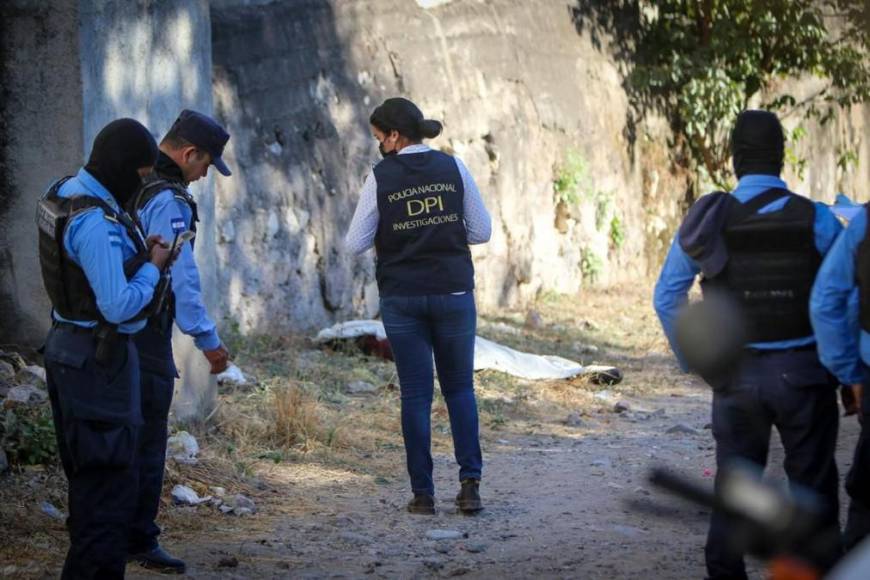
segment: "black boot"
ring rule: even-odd
[[[186,565],[184,561],[173,557],[165,551],[162,547],[159,546],[149,551],[128,555],[128,561],[137,563],[146,568],[165,574],[184,574],[186,570]]]
[[[435,502],[433,496],[426,494],[415,494],[413,499],[407,504],[407,510],[411,513],[415,514],[434,515],[435,513]]]
[[[461,481],[461,489],[456,498],[456,504],[460,510],[465,513],[473,513],[482,510],[483,508],[479,492],[479,480],[473,479],[466,479]]]

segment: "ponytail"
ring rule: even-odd
[[[442,123],[436,120],[425,119],[419,108],[412,102],[403,98],[390,98],[376,108],[372,113],[369,120],[371,124],[386,133],[395,130],[412,141],[419,141],[423,138],[434,138],[441,134],[443,128]]]
[[[434,138],[441,134],[443,127],[442,123],[440,121],[429,119],[421,119],[418,124],[419,133],[422,137],[429,138]]]

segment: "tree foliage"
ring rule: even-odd
[[[724,187],[730,179],[729,133],[737,113],[755,103],[784,115],[796,113],[826,123],[844,108],[870,100],[870,10],[865,0],[640,0],[641,29],[636,49],[636,65],[630,80],[637,100],[641,105],[660,107],[668,114],[678,137],[677,146],[685,150],[692,164],[715,184]],[[820,89],[808,98],[800,101],[790,94],[774,93],[776,81],[810,74],[824,80]]]

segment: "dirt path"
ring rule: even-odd
[[[587,292],[581,302],[568,297],[538,303],[545,324],[531,330],[524,325],[526,312],[505,312],[482,323],[482,335],[524,351],[560,355],[586,363],[603,362],[620,366],[626,381],[609,389],[580,381],[520,382],[498,372],[476,375],[485,461],[482,494],[487,509],[473,518],[456,513],[452,500],[458,486],[444,401],[437,397],[432,417],[438,513],[435,517],[409,515],[403,508],[409,498],[398,416],[399,400],[392,363],[350,352],[320,350],[305,342],[249,342],[260,347],[240,356],[239,364],[258,378],[252,386],[223,392],[221,414],[196,434],[204,448],[199,466],[171,466],[167,491],[176,483],[194,486],[201,495],[220,485],[230,494],[245,493],[257,501],[257,514],[240,517],[222,514],[213,506],[161,508],[162,544],[189,562],[189,578],[433,578],[463,576],[474,578],[696,579],[704,577],[703,550],[709,515],[703,510],[660,494],[646,482],[648,468],[662,464],[710,485],[715,470],[712,435],[709,429],[710,390],[701,382],[678,372],[650,307],[648,287]],[[28,468],[0,481],[0,532],[11,531],[0,543],[0,577],[57,578],[68,543],[62,521],[48,518],[38,507],[46,499],[64,511],[65,480],[56,466]],[[319,417],[319,439],[302,439],[288,447],[279,446],[272,435],[275,425],[310,418],[308,414],[277,416],[275,393],[288,384],[305,386],[308,395],[297,408]],[[838,463],[843,474],[849,467],[858,427],[851,417],[841,423]],[[347,396],[343,386],[356,379],[380,385],[375,395]],[[771,476],[782,480],[782,451],[774,436]],[[662,516],[631,508],[632,499],[666,506]],[[462,537],[451,540],[427,539],[431,530],[457,531]],[[127,570],[131,578],[159,577],[133,564]],[[615,402],[626,399],[631,410],[614,413]],[[334,429],[337,424],[341,445],[329,446]],[[762,578],[758,563],[751,564],[754,578]],[[683,433],[667,432],[678,424],[687,427]]]
[[[487,509],[475,518],[457,514],[451,500],[456,488],[453,458],[439,453],[435,459],[438,513],[435,517],[411,516],[402,510],[409,494],[402,473],[396,473],[396,483],[380,484],[338,470],[311,472],[300,466],[278,466],[268,481],[285,483],[260,505],[260,513],[250,518],[226,519],[226,527],[204,530],[194,543],[185,532],[186,545],[175,545],[171,529],[165,542],[190,562],[190,576],[201,578],[350,578],[365,577],[400,578],[464,576],[474,578],[702,578],[704,574],[702,549],[709,515],[703,510],[662,496],[645,482],[646,469],[653,464],[666,464],[699,479],[711,477],[714,468],[712,435],[707,428],[710,393],[700,382],[675,376],[675,387],[656,396],[629,400],[633,410],[619,415],[603,412],[583,418],[584,425],[548,435],[515,432],[485,443],[485,478],[482,490]],[[668,505],[671,517],[657,517],[631,510],[626,501],[634,497]],[[845,472],[857,430],[851,419],[842,426],[840,465]],[[432,530],[458,531],[467,538],[433,541],[425,535]],[[665,433],[679,423],[693,429],[694,433]],[[775,442],[771,462],[781,464],[781,451]],[[131,578],[151,575],[131,565]],[[403,465],[400,450],[395,450],[396,465]],[[772,469],[772,477],[782,477],[780,469]],[[752,566],[756,577],[761,577],[757,564]]]

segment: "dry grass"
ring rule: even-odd
[[[289,448],[299,445],[303,451],[308,451],[310,442],[325,439],[327,445],[332,444],[332,436],[324,436],[324,431],[318,411],[316,400],[295,384],[289,384],[285,386],[274,389],[272,393],[274,415],[271,426],[274,431],[274,439],[276,444],[284,448]]]
[[[334,350],[322,349],[303,336],[229,338],[236,363],[256,380],[248,386],[220,388],[218,408],[207,425],[180,426],[195,434],[203,450],[198,466],[168,464],[164,498],[173,485],[182,483],[207,496],[216,485],[232,493],[244,493],[267,505],[270,513],[289,513],[302,518],[310,506],[303,490],[352,481],[356,487],[404,479],[404,459],[399,416],[400,402],[394,363],[366,356],[349,346]],[[555,433],[565,429],[563,421],[569,413],[596,414],[611,406],[594,395],[606,389],[613,397],[638,396],[667,387],[666,380],[673,363],[650,304],[650,284],[629,288],[587,291],[578,296],[545,295],[534,306],[545,323],[534,330],[523,327],[527,309],[481,316],[479,334],[522,351],[566,357],[584,364],[612,364],[624,370],[625,382],[611,388],[592,384],[588,380],[526,381],[493,371],[478,373],[475,378],[483,440],[493,442],[509,433]],[[0,528],[9,533],[10,542],[0,542],[0,576],[5,562],[33,562],[60,562],[67,541],[62,526],[38,512],[38,501],[49,498],[63,511],[65,480],[54,467],[32,482],[23,475],[5,476],[0,484]],[[172,540],[183,541],[204,530],[222,529],[233,524],[212,507],[178,508],[165,504],[160,518]],[[433,449],[438,452],[453,451],[446,407],[436,387],[432,419]],[[360,379],[380,387],[374,395],[350,396],[345,393],[346,384]]]

